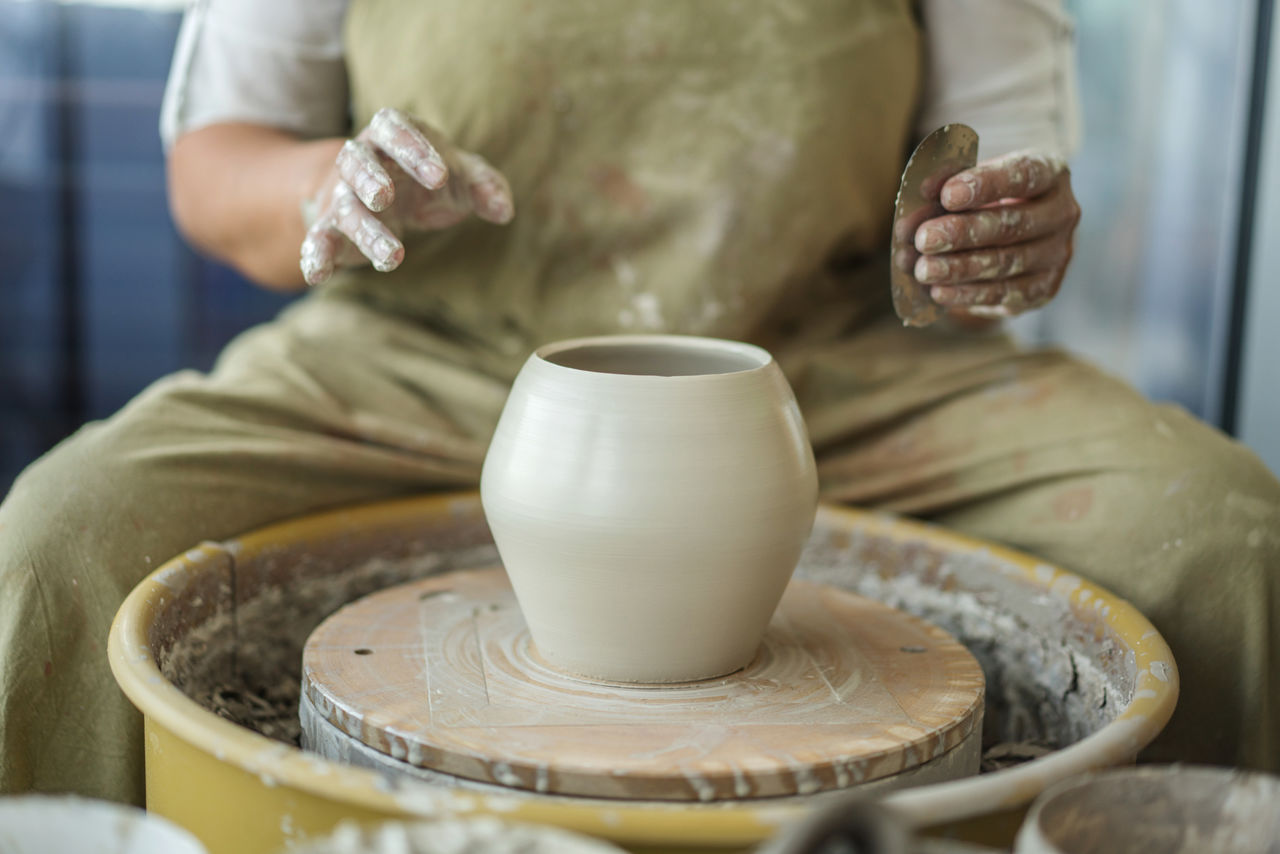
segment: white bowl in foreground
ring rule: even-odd
[[[66,796],[33,796],[0,798],[0,850],[7,854],[207,854],[206,849],[191,834],[168,821],[139,809],[109,802]]]

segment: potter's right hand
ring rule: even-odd
[[[312,218],[302,246],[300,267],[308,284],[317,285],[327,280],[336,268],[371,263],[378,271],[391,271],[400,265],[405,251],[400,238],[408,232],[438,230],[454,225],[472,213],[486,221],[505,225],[515,213],[511,190],[505,177],[479,155],[452,147],[439,133],[400,110],[383,108],[355,138],[347,141],[313,200],[308,204]]]

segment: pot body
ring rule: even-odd
[[[623,682],[682,682],[724,675],[750,663],[813,525],[818,483],[812,451],[796,401],[780,369],[765,350],[741,343],[683,336],[622,336],[560,342],[537,350],[517,376],[485,461],[480,489],[485,513],[538,652],[551,666],[588,677]]]

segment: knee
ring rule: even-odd
[[[138,482],[127,460],[113,448],[112,434],[103,424],[88,425],[27,468],[17,479],[0,508],[0,566],[5,571],[34,572],[46,594],[55,595],[66,585],[75,599],[107,608],[121,599],[149,570],[149,565],[166,556],[149,554],[146,549],[146,528],[133,501],[135,490],[124,486]]]
[[[1215,598],[1236,598],[1243,608],[1246,595],[1262,598],[1248,607],[1264,606],[1280,589],[1268,579],[1280,571],[1280,483],[1250,450],[1171,406],[1155,410],[1154,426],[1145,442],[1132,441],[1127,461],[1062,485],[1050,500],[1054,518],[1071,520],[1076,513],[1090,517],[1071,534],[1071,524],[1057,526],[1058,548],[1073,552],[1071,563],[1138,603],[1154,619],[1185,618],[1192,612],[1203,613]]]
[[[107,634],[119,604],[147,570],[146,562],[127,558],[132,544],[113,531],[123,510],[111,496],[108,484],[120,473],[100,458],[93,426],[68,440],[23,472],[0,508],[0,791],[67,790],[98,797],[137,797],[136,756],[128,750],[127,738],[136,725],[136,715],[117,692],[106,664]]]
[[[1173,407],[1144,407],[1114,429],[1108,428],[1086,442],[1071,445],[1035,481],[949,515],[944,521],[983,537],[1003,541],[1088,577],[1137,605],[1184,654],[1203,646],[1208,638],[1216,647],[1265,645],[1280,603],[1280,483],[1248,449]],[[1263,659],[1275,655],[1258,648]]]
[[[1138,463],[1129,475],[1133,497],[1131,535],[1162,552],[1192,547],[1207,565],[1225,568],[1225,563],[1268,571],[1280,571],[1280,483],[1255,454],[1239,443],[1173,408],[1160,408],[1156,418],[1156,435],[1152,437],[1153,448],[1136,456]]]
[[[1162,464],[1141,475],[1142,487],[1136,491],[1147,499],[1134,508],[1128,549],[1111,556],[1111,573],[1104,583],[1131,599],[1154,623],[1171,645],[1182,675],[1183,690],[1179,710],[1154,754],[1160,757],[1222,762],[1274,769],[1280,762],[1280,683],[1275,674],[1280,649],[1274,643],[1280,609],[1280,484],[1252,452],[1225,437],[1191,420],[1170,425],[1180,441]]]

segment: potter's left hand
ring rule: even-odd
[[[915,260],[913,276],[930,287],[933,300],[957,316],[1008,317],[1043,306],[1057,294],[1072,252],[1072,237],[1081,212],[1071,188],[1069,172],[1061,158],[1032,151],[1020,151],[985,161],[948,179],[941,188],[940,202],[949,213],[923,222],[915,231],[914,246],[922,255]]]

